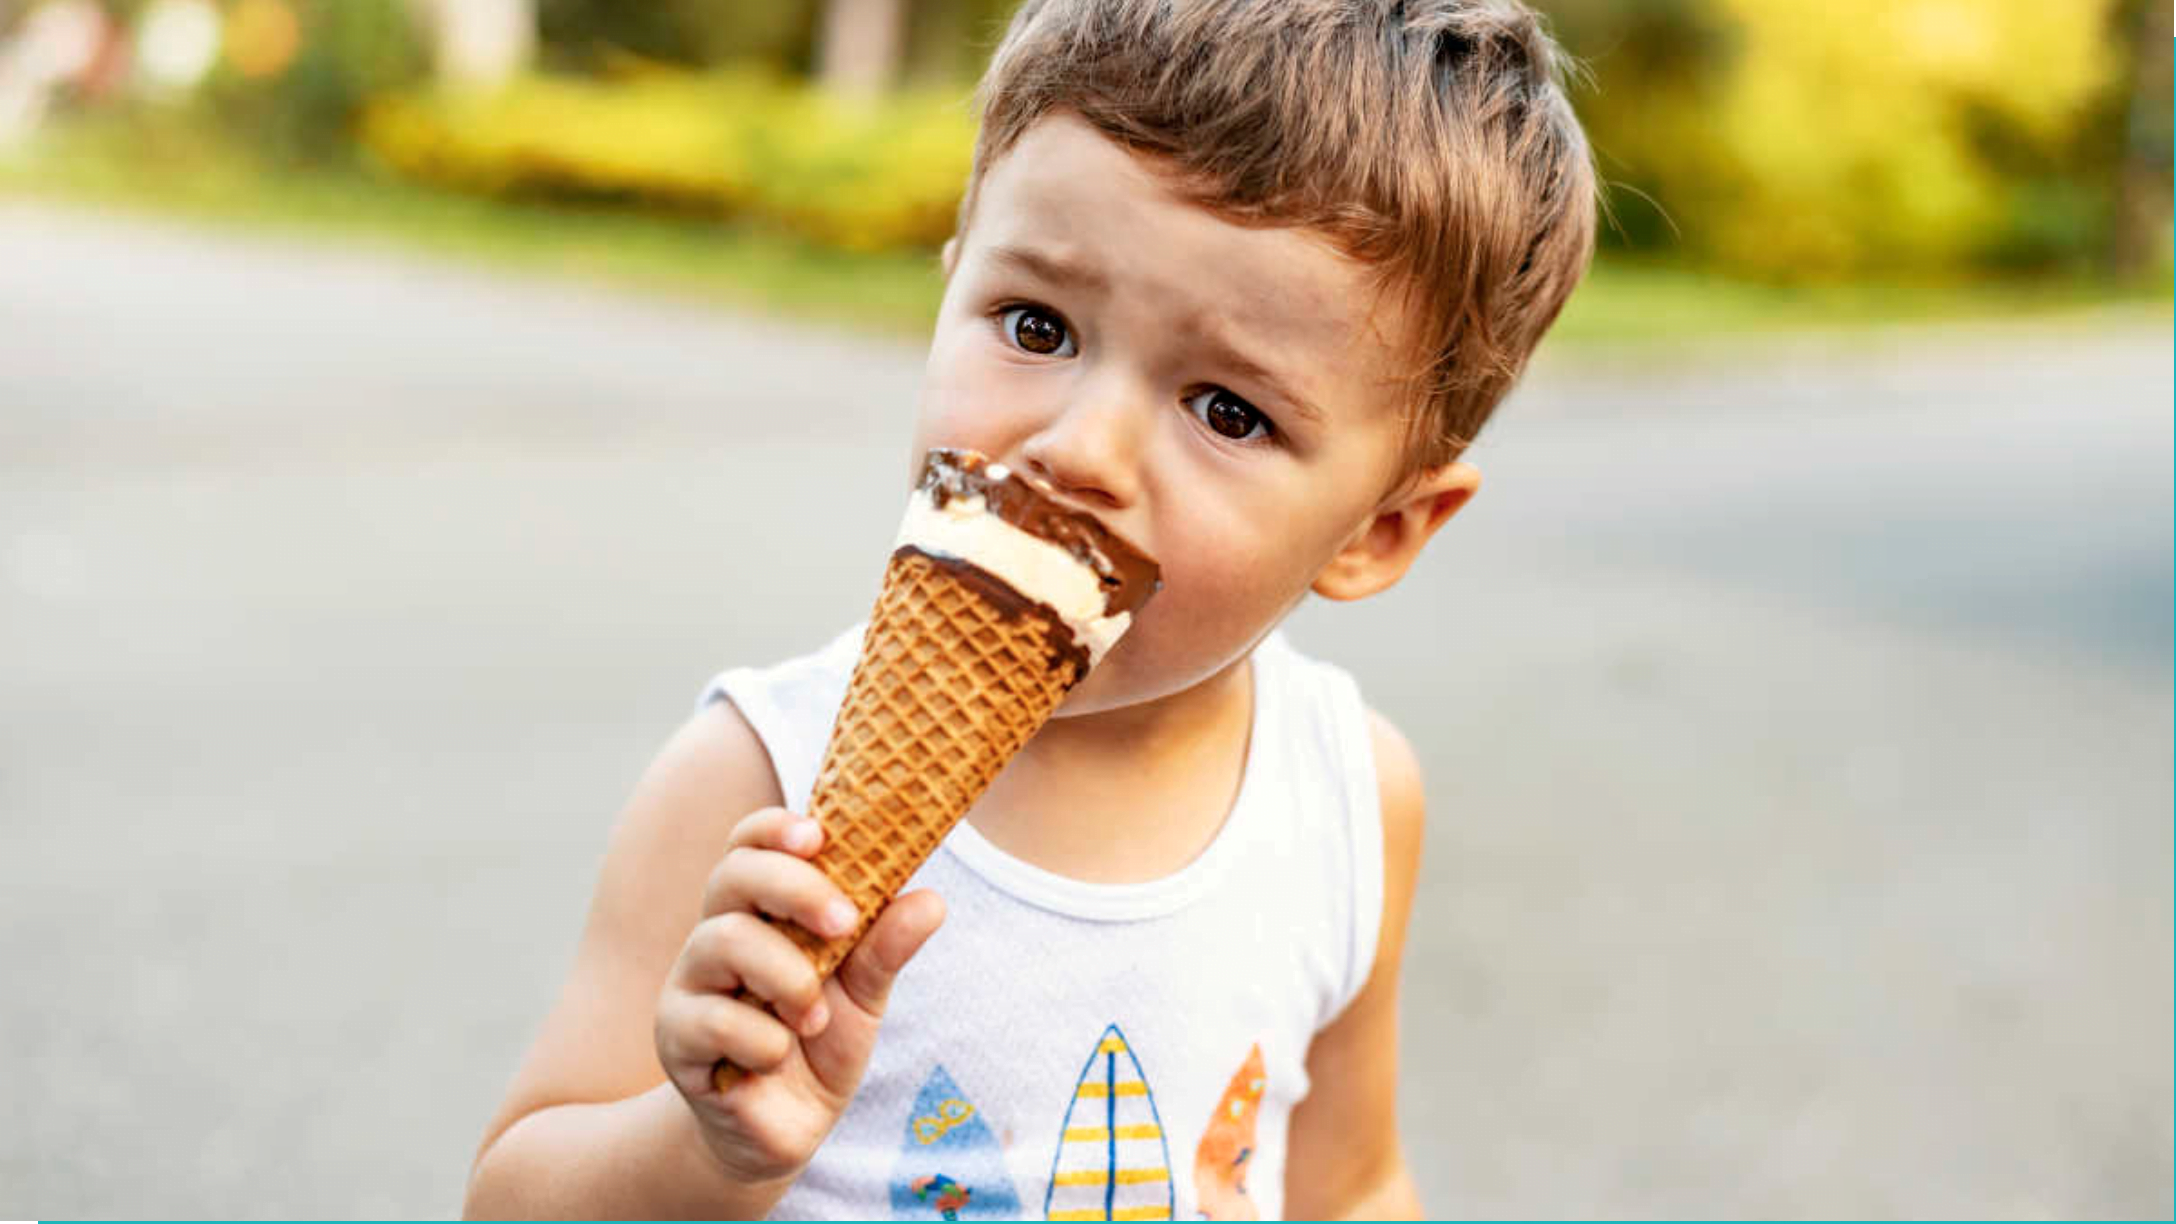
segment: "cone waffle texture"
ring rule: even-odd
[[[779,927],[808,954],[820,977],[830,975],[868,926],[1058,706],[1079,675],[1079,663],[1060,647],[1071,639],[1063,625],[1034,611],[1004,610],[952,567],[904,549],[893,555],[813,789],[808,813],[825,829],[825,843],[812,861],[841,889],[859,913],[855,932],[829,941],[792,922]],[[722,1091],[737,1075],[722,1062],[714,1076]]]
[[[1077,678],[1077,662],[1063,657],[1064,627],[1036,612],[1003,610],[954,569],[917,552],[894,554],[812,793],[809,814],[823,825],[826,842],[814,860],[856,906],[863,929],[898,892],[1024,744],[1049,718]],[[825,941],[794,924],[785,929],[809,952],[820,974],[829,974],[859,935]]]

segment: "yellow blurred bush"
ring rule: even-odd
[[[360,126],[361,141],[384,163],[409,176],[457,189],[494,195],[613,199],[714,215],[758,218],[824,244],[860,251],[935,247],[949,236],[971,159],[974,129],[965,94],[910,93],[863,104],[825,96],[797,80],[760,68],[694,74],[652,69],[610,80],[533,77],[486,96],[421,91],[377,99],[365,109]]]
[[[1704,50],[1693,58],[1615,55],[1619,7],[1574,1],[1571,13],[1595,26],[1593,70],[1600,90],[1581,99],[1605,176],[1654,198],[1667,222],[1663,232],[1638,216],[1647,206],[1619,197],[1615,206],[1639,227],[1632,244],[1663,248],[1702,262],[1784,278],[2050,264],[2080,258],[2101,244],[2111,217],[2114,174],[2103,147],[2120,124],[2125,49],[2115,36],[2117,0],[1828,0],[1676,0],[1667,7],[1681,25],[1705,35]]]

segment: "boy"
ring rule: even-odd
[[[953,240],[908,464],[936,445],[972,447],[1035,476],[1159,559],[1165,588],[995,783],[833,978],[822,983],[763,913],[833,935],[842,897],[808,862],[822,831],[800,816],[861,632],[850,628],[818,655],[722,675],[643,779],[615,830],[571,977],[487,1133],[468,1186],[470,1215],[1142,1219],[1418,1215],[1395,1124],[1397,975],[1421,838],[1422,790],[1411,748],[1334,667],[1302,657],[1272,630],[1309,590],[1344,601],[1386,590],[1480,483],[1461,456],[1579,280],[1593,248],[1593,175],[1550,40],[1516,0],[1027,0],[984,77],[979,148]],[[709,1080],[720,1057],[753,1073],[721,1096]],[[745,984],[772,1012],[730,998]]]

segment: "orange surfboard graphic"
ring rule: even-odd
[[[1194,1171],[1197,1209],[1203,1218],[1213,1220],[1255,1220],[1260,1217],[1246,1187],[1246,1177],[1256,1149],[1256,1125],[1266,1081],[1265,1063],[1258,1043],[1254,1044],[1240,1069],[1233,1075],[1197,1146]]]

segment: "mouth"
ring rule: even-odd
[[[934,447],[927,452],[917,486],[931,513],[944,513],[947,506],[957,501],[969,516],[985,511],[1026,538],[1050,547],[1083,567],[1100,591],[1105,616],[1130,615],[1161,588],[1160,568],[1150,555],[1108,525],[1101,515],[1060,494],[1046,479],[970,448]]]
[[[1109,511],[1068,495],[1024,465],[1010,460],[992,461],[989,471],[993,478],[1001,480],[1008,473],[1024,482],[1062,510],[1092,518],[1122,545],[1145,557],[1153,557],[1153,551],[1141,545],[1137,536],[1115,524]]]

